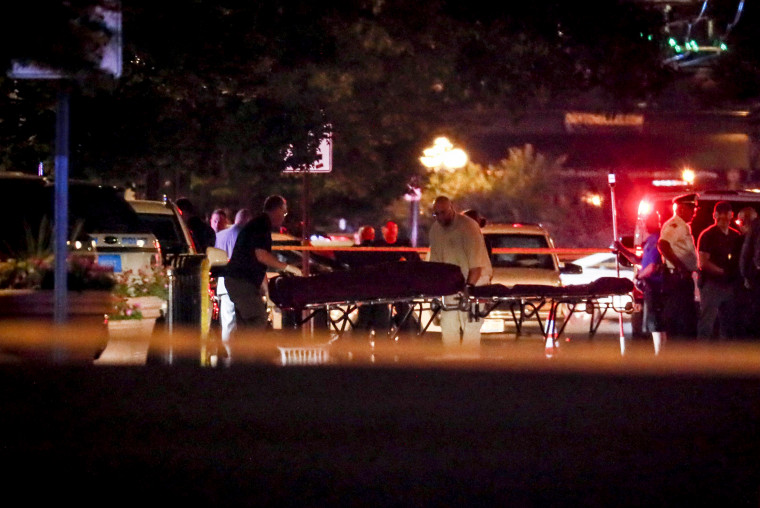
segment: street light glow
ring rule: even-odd
[[[682,173],[682,179],[689,185],[693,185],[695,178],[695,173],[692,169],[688,168],[685,168]]]
[[[603,202],[603,197],[599,194],[590,192],[582,197],[582,200],[588,204],[595,207],[601,207]]]
[[[449,170],[458,169],[464,167],[468,160],[468,156],[465,151],[459,148],[455,148],[448,138],[444,137],[439,137],[434,140],[433,146],[423,150],[423,156],[418,160],[426,167],[432,169],[444,169]]]

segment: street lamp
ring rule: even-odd
[[[689,168],[685,168],[682,172],[682,177],[683,181],[685,181],[688,186],[693,186],[695,179],[695,175],[696,177],[694,170],[693,170]]]
[[[441,170],[452,171],[464,167],[468,161],[468,157],[465,151],[459,148],[454,148],[454,145],[445,137],[439,137],[434,140],[433,146],[423,150],[423,155],[420,159],[421,163],[427,168],[436,171]]]
[[[434,140],[433,145],[423,150],[423,154],[419,159],[422,164],[430,171],[452,171],[464,167],[468,161],[468,156],[466,152],[459,148],[455,148],[448,138],[444,137],[439,137]],[[410,203],[410,242],[413,247],[417,247],[418,231],[419,203],[421,196],[421,188],[416,177],[408,184],[408,190],[405,197]]]

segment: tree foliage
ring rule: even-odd
[[[435,0],[419,3],[397,0],[324,1],[284,0],[253,2],[239,0],[133,1],[123,3],[124,76],[118,80],[80,80],[72,105],[72,174],[120,183],[145,181],[144,192],[177,195],[193,192],[203,204],[257,205],[271,191],[298,198],[300,180],[280,174],[285,164],[304,166],[313,160],[320,138],[332,132],[334,143],[334,172],[312,178],[314,210],[318,220],[341,215],[372,216],[404,193],[408,180],[422,170],[416,160],[423,146],[438,133],[456,133],[459,126],[447,123],[444,112],[497,107],[514,111],[592,90],[602,90],[610,109],[624,109],[657,89],[663,77],[657,42],[639,36],[656,24],[650,13],[627,1],[593,0],[582,4],[557,0],[506,2]],[[87,44],[67,44],[62,32],[83,33],[73,13],[44,9],[52,3],[84,9],[97,2],[26,0],[24,9],[12,9],[1,27],[7,43],[0,56],[4,66],[19,55],[55,65],[88,68]],[[50,83],[17,82],[1,80],[0,115],[8,127],[18,125],[23,116],[28,128],[0,127],[3,145],[14,148],[4,155],[3,166],[27,170],[51,144],[50,113],[54,88]],[[45,22],[33,43],[18,32],[42,16]],[[22,149],[31,137],[38,143],[31,153]],[[285,162],[284,150],[290,146],[293,156]]]
[[[423,204],[430,205],[437,195],[445,195],[457,202],[460,208],[475,208],[493,221],[520,222],[539,222],[546,219],[546,214],[552,209],[546,204],[553,203],[556,193],[563,191],[555,186],[560,176],[564,157],[553,159],[535,151],[532,145],[528,144],[523,147],[510,148],[506,157],[495,164],[485,165],[469,162],[462,170],[446,171],[431,171],[428,182],[423,193]]]

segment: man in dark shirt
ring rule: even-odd
[[[741,234],[730,226],[733,215],[731,204],[725,200],[715,204],[713,215],[714,224],[700,234],[697,247],[699,260],[700,276],[700,313],[697,334],[702,339],[714,337],[717,318],[721,338],[732,338],[735,334],[735,317],[733,313],[735,305],[737,284],[739,280],[739,262],[742,243]]]
[[[193,204],[188,198],[183,197],[176,200],[176,206],[180,209],[182,216],[190,231],[196,250],[200,254],[205,254],[207,247],[213,247],[215,244],[215,232],[210,225],[205,222],[198,214]]]
[[[272,242],[271,231],[281,226],[287,214],[287,204],[284,198],[274,194],[265,200],[263,213],[248,222],[241,230],[236,241],[231,258],[225,269],[225,282],[228,293],[235,306],[236,318],[239,327],[248,328],[265,329],[267,325],[267,314],[262,292],[262,285],[266,280],[266,267],[289,272],[300,277],[302,271],[298,268],[280,261],[272,253]]]

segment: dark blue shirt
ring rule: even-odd
[[[231,258],[226,266],[225,273],[226,277],[245,279],[256,285],[260,285],[264,279],[267,267],[256,259],[255,250],[260,249],[272,252],[272,242],[271,233],[272,225],[268,214],[263,213],[247,223],[241,230],[236,241]]]
[[[645,269],[648,266],[655,263],[662,263],[662,258],[657,246],[659,239],[659,232],[648,235],[644,242],[641,263],[641,270]],[[661,282],[662,277],[661,272],[655,272],[647,278],[648,281],[653,282]]]

